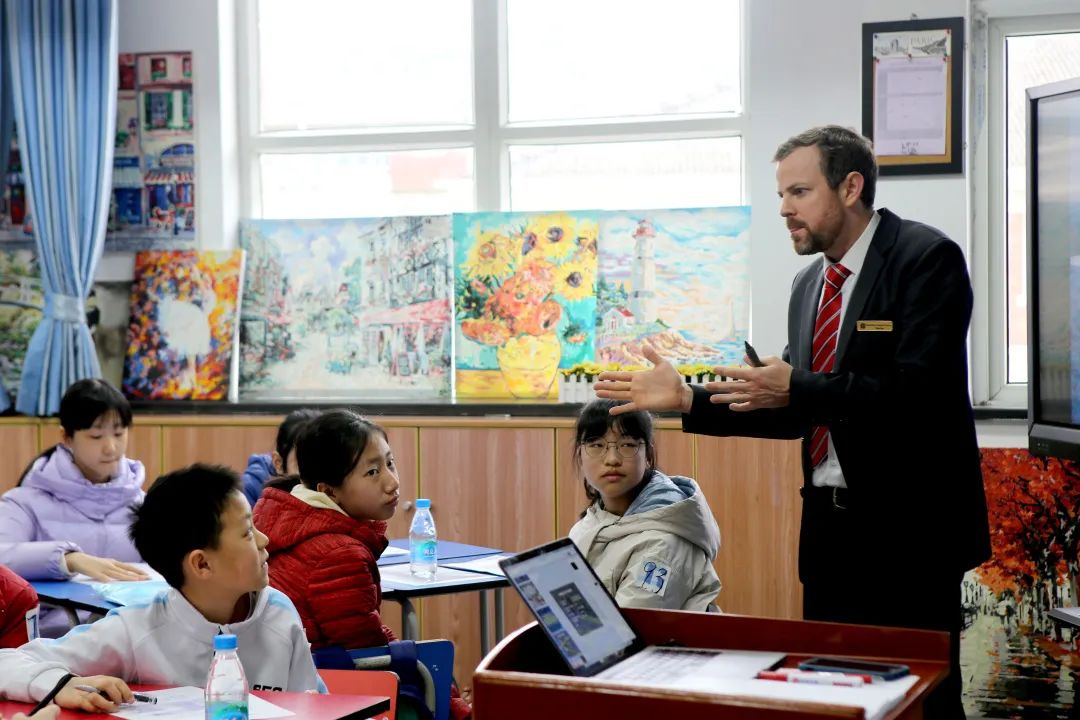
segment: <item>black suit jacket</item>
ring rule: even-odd
[[[692,411],[683,417],[684,432],[778,438],[802,438],[804,483],[811,487],[809,438],[812,425],[827,425],[848,487],[844,511],[837,512],[804,490],[799,566],[803,582],[825,579],[839,568],[850,574],[854,565],[881,572],[954,577],[986,560],[990,554],[987,512],[968,383],[966,339],[972,308],[972,291],[961,248],[935,228],[901,219],[885,208],[850,296],[839,335],[833,373],[811,373],[810,350],[823,279],[824,259],[803,269],[794,279],[789,306],[788,345],[783,356],[793,367],[789,407],[736,413],[726,405],[709,403],[709,393],[696,388]],[[857,322],[870,320],[891,322],[891,331],[860,331]]]

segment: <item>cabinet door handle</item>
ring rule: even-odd
[[[407,512],[412,510],[413,506],[413,501],[409,500],[408,500],[402,506],[403,510]]]

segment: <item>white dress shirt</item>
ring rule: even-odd
[[[880,214],[874,212],[867,226],[853,245],[838,262],[851,272],[841,288],[840,328],[842,326],[849,302],[863,265],[871,241],[880,221]],[[828,449],[826,458],[813,471],[812,484],[817,487],[847,487],[830,433],[827,438]],[[833,363],[838,362],[842,349],[838,345],[836,349],[836,358]],[[834,264],[827,257],[823,256],[823,263]],[[820,309],[821,298],[820,296],[818,305]],[[822,297],[825,288],[823,282]]]

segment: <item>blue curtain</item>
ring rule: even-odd
[[[101,375],[93,341],[85,321],[85,304],[103,248],[111,188],[117,92],[117,0],[6,0],[8,45],[21,156],[45,296],[45,312],[27,350],[15,408],[27,415],[55,415],[64,390],[76,380]]]

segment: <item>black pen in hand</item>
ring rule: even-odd
[[[764,363],[760,359],[756,351],[750,343],[744,340],[744,346],[746,354],[752,367],[763,367]]]
[[[31,710],[30,715],[31,716],[48,706],[74,676],[73,674],[68,673],[63,676],[59,680],[48,694]]]
[[[105,690],[88,685],[74,685],[73,688],[86,692],[93,693],[97,693],[103,696],[113,702]],[[138,693],[133,693],[133,697],[135,702],[149,703],[154,704],[158,703],[158,698]]]

